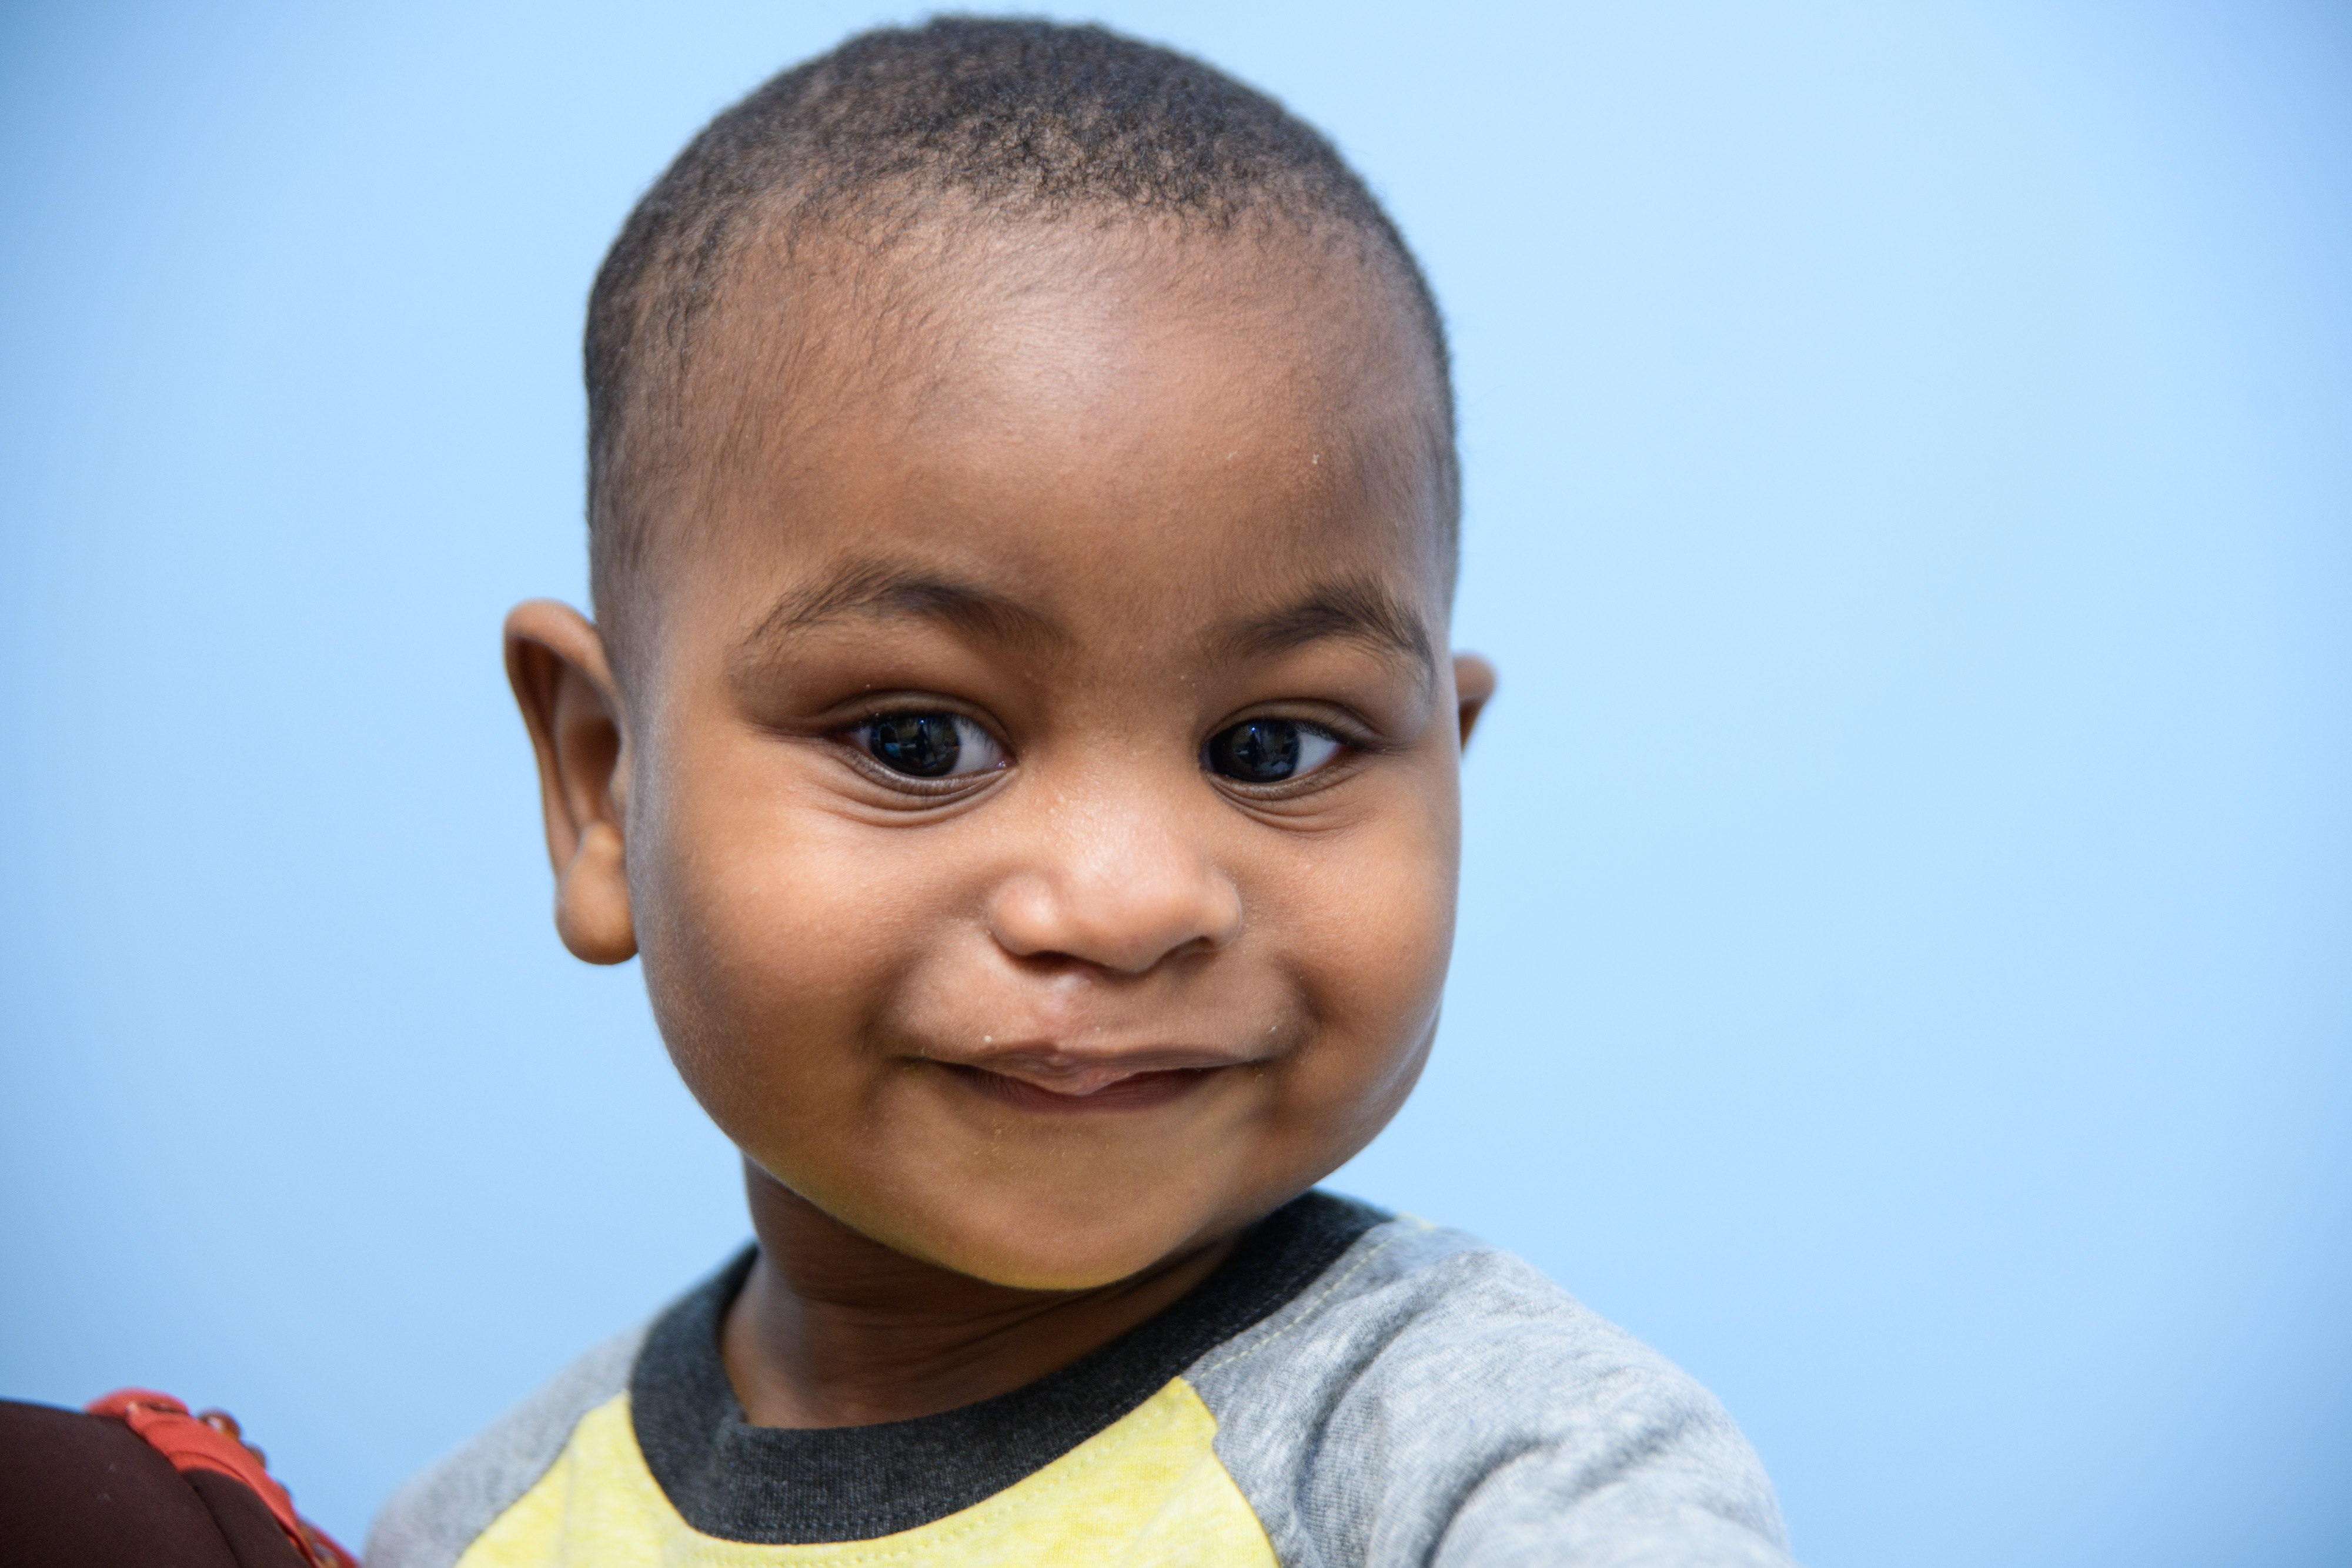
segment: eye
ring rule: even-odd
[[[1311,773],[1331,761],[1342,747],[1339,738],[1315,726],[1281,718],[1259,718],[1244,721],[1212,737],[1204,748],[1204,765],[1214,773],[1242,782],[1270,785]]]
[[[940,779],[977,774],[1004,766],[1003,748],[978,723],[962,716],[935,712],[901,712],[874,716],[854,732],[856,741],[879,763],[895,772],[919,779]]]

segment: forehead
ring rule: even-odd
[[[691,519],[672,519],[660,551],[668,612],[730,607],[755,582],[789,592],[878,569],[986,582],[1052,606],[1065,622],[1112,617],[1129,626],[1229,622],[1245,603],[1336,582],[1371,583],[1433,627],[1443,624],[1448,559],[1443,392],[1430,347],[1392,278],[1345,244],[1299,234],[1177,235],[1127,225],[1100,229],[994,227],[872,250],[840,245],[754,264],[731,295],[728,323],[688,400]]]

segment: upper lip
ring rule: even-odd
[[[1158,1045],[1127,1048],[1071,1047],[1031,1041],[1004,1043],[984,1042],[977,1049],[924,1051],[928,1060],[1001,1075],[1051,1093],[1082,1099],[1127,1080],[1152,1073],[1203,1071],[1242,1065],[1255,1059],[1233,1051],[1208,1047]]]

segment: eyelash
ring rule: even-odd
[[[1298,792],[1361,747],[1329,726],[1279,715],[1260,715],[1236,721],[1212,734],[1202,746],[1202,767],[1227,787],[1236,787],[1258,798]],[[1259,762],[1271,760],[1288,768],[1279,779],[1251,779],[1220,765],[1229,762],[1241,768],[1254,766],[1252,753]]]
[[[910,706],[877,711],[835,735],[859,770],[893,789],[929,800],[965,793],[1010,767],[1013,758],[994,735],[970,716],[936,706]],[[895,766],[883,753],[891,749],[906,753],[905,760],[929,760],[940,751],[945,742],[945,770],[929,774]],[[963,768],[967,752],[980,753],[981,766]],[[944,737],[936,722],[944,719],[948,727]]]

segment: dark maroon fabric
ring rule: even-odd
[[[240,1482],[208,1471],[183,1475],[121,1421],[38,1405],[0,1400],[0,1555],[13,1568],[300,1568],[302,1560],[260,1500]]]
[[[208,1510],[240,1568],[308,1568],[268,1507],[251,1489],[235,1478],[213,1470],[191,1469],[181,1473],[181,1479],[194,1490]]]

